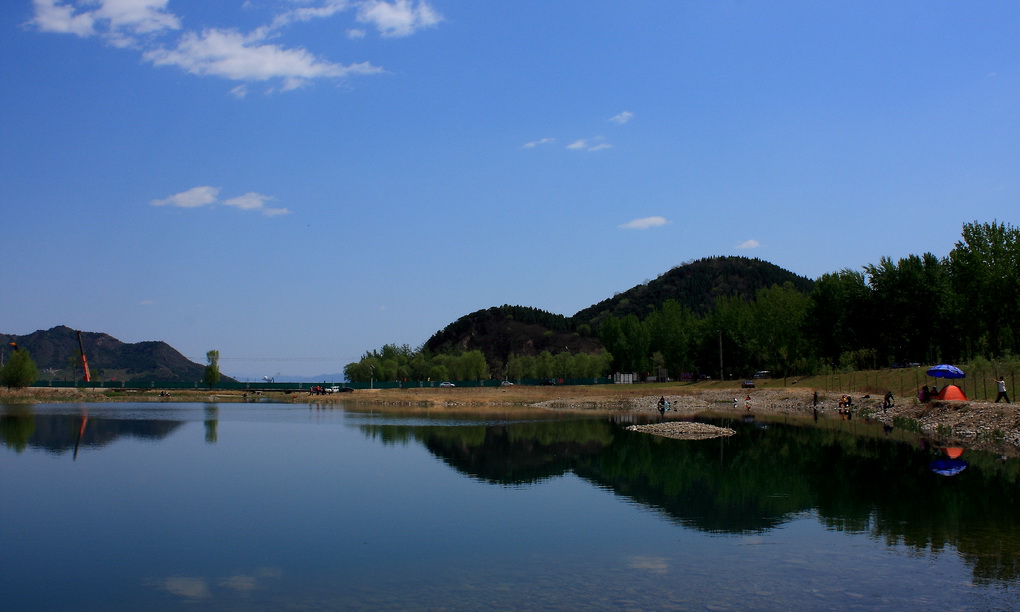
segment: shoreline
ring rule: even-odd
[[[0,388],[0,404],[127,402],[273,402],[315,405],[325,407],[336,404],[364,405],[397,409],[416,408],[451,411],[555,411],[645,414],[650,417],[658,417],[657,402],[662,396],[675,408],[666,414],[664,421],[689,420],[699,414],[716,413],[767,418],[774,416],[792,416],[880,424],[887,430],[898,429],[947,444],[954,444],[1020,457],[1020,406],[986,401],[936,401],[921,405],[915,398],[899,398],[893,407],[883,411],[881,396],[853,395],[854,405],[849,418],[840,414],[837,405],[841,393],[808,388],[777,387],[746,390],[737,388],[699,389],[676,385],[637,385],[584,386],[378,389],[339,394],[280,393],[248,394],[239,391],[205,390],[174,391],[169,397],[161,397],[158,391],[111,393],[107,390],[34,388],[10,390]]]

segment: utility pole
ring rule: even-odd
[[[720,381],[724,381],[723,353],[722,330],[718,330],[719,338],[719,350],[720,372]]]

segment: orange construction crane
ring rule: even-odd
[[[90,382],[90,373],[86,356],[83,346],[82,335],[81,331],[77,331],[77,335],[79,344],[84,376],[84,382]]]

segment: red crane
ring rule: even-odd
[[[86,356],[83,346],[82,335],[81,331],[77,331],[77,335],[79,344],[84,376],[84,382],[90,382],[90,373]]]

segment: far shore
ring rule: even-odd
[[[326,409],[336,405],[370,406],[374,409],[426,409],[430,411],[469,412],[498,410],[502,412],[571,411],[614,413],[643,413],[650,417],[659,417],[657,402],[662,397],[674,408],[661,417],[667,420],[688,420],[697,414],[710,413],[750,416],[761,419],[790,418],[836,420],[883,425],[886,432],[905,429],[945,445],[957,444],[971,448],[987,449],[1009,456],[1020,456],[1020,406],[982,401],[920,403],[913,397],[897,397],[894,406],[883,411],[881,393],[850,393],[854,401],[850,414],[841,414],[838,405],[841,392],[797,386],[782,387],[774,381],[767,388],[747,389],[707,385],[663,384],[572,386],[528,386],[383,389],[360,389],[350,393],[315,395],[305,392],[260,394],[211,389],[174,391],[167,397],[159,391],[113,392],[106,390],[41,388],[0,389],[0,404],[123,402],[222,402],[267,401],[302,404]]]

